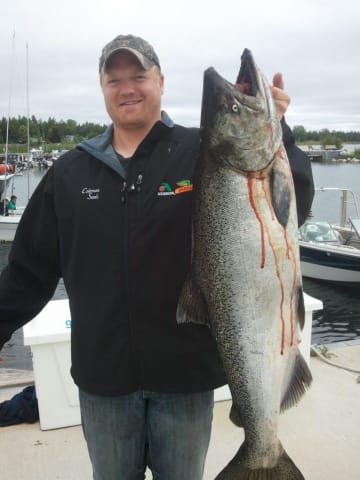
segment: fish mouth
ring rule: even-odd
[[[256,66],[252,55],[249,49],[245,48],[242,54],[241,59],[241,64],[238,76],[236,82],[235,87],[239,89],[242,92],[250,96],[255,97],[258,93],[260,88],[259,86]]]

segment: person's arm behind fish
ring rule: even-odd
[[[298,222],[299,226],[304,223],[310,212],[311,207],[314,195],[314,185],[311,164],[309,159],[302,150],[295,145],[295,139],[290,127],[286,124],[284,116],[290,103],[290,97],[284,89],[283,75],[279,72],[273,76],[272,96],[281,122],[283,133],[283,141],[292,171],[294,183],[297,202],[297,208]],[[246,83],[236,83],[237,88],[244,93],[248,93],[250,85]]]

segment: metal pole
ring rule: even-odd
[[[9,125],[10,121],[11,103],[11,99],[13,79],[14,68],[15,46],[15,32],[14,30],[12,40],[12,58],[10,74],[9,87],[8,109],[6,129],[5,150],[5,157],[4,161],[5,165],[4,186],[4,190],[3,195],[6,196],[7,186],[8,153],[9,137]]]
[[[342,190],[342,195],[343,195],[342,199],[342,203],[341,214],[340,224],[342,227],[346,225],[347,217],[347,210],[348,198],[348,194],[347,190]]]
[[[29,172],[30,150],[30,133],[29,104],[29,58],[28,43],[26,43],[26,87],[27,109],[27,148],[28,154],[27,185],[27,198],[29,201],[30,195],[30,177]]]

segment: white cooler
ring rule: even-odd
[[[68,300],[51,300],[33,320],[23,327],[25,345],[30,345],[32,353],[35,384],[39,407],[40,427],[45,430],[81,424],[79,404],[78,390],[72,379],[70,372],[71,360],[70,343],[71,321]]]

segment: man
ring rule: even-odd
[[[13,195],[12,195],[9,202],[8,201],[7,207],[8,211],[14,212],[16,210],[16,206],[17,196]]]
[[[190,186],[199,149],[199,129],[176,126],[161,108],[164,80],[158,57],[151,46],[141,38],[120,35],[104,47],[99,63],[100,81],[105,102],[112,124],[103,135],[84,142],[58,159],[36,189],[22,218],[9,258],[9,262],[0,279],[0,347],[9,338],[12,332],[36,315],[51,298],[59,278],[63,277],[69,298],[72,320],[72,375],[79,388],[82,424],[96,480],[142,480],[147,465],[158,480],[201,480],[210,436],[213,406],[213,389],[227,383],[211,333],[206,327],[192,324],[178,326],[176,320],[177,300],[190,263],[192,188],[180,189],[181,193],[174,194],[178,184]],[[293,159],[294,177],[299,195],[299,218],[304,220],[310,207],[313,190],[311,171],[307,158],[295,147],[291,133],[285,125],[286,142]],[[290,99],[282,89],[281,75],[276,75],[273,93],[280,117],[285,111]]]

